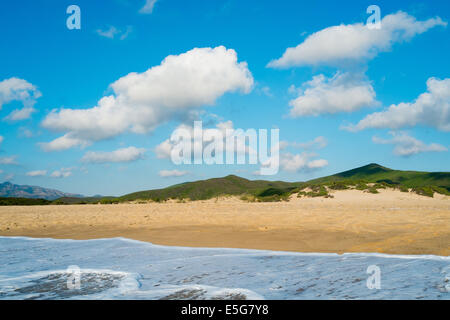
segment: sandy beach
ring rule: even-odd
[[[333,191],[334,198],[298,198],[294,195],[289,202],[257,203],[248,203],[235,198],[228,198],[180,203],[173,201],[162,203],[135,203],[111,205],[25,206],[0,207],[0,236],[19,236],[80,239],[122,237],[171,246],[242,248],[305,252],[375,252],[395,254],[419,254],[450,255],[450,197],[436,194],[433,198],[392,190],[381,190],[377,195],[355,190]]]

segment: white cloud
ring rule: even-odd
[[[130,35],[133,30],[133,27],[131,26],[127,26],[126,30],[122,32],[120,36],[120,40],[124,40],[125,39]]]
[[[313,160],[309,162],[308,161],[307,167],[310,169],[318,169],[324,167],[328,165],[328,161],[323,159],[316,159],[318,160]]]
[[[417,125],[422,125],[436,128],[442,131],[450,131],[450,78],[442,80],[430,77],[427,81],[427,92],[423,93],[413,103],[402,103],[395,105],[391,105],[387,110],[373,113],[368,115],[357,124],[343,127],[343,129],[351,131],[358,131],[369,128],[383,128],[396,129],[408,127],[413,127]]]
[[[390,144],[394,145],[394,154],[400,156],[409,156],[425,152],[440,152],[447,151],[447,148],[439,144],[433,143],[428,145],[421,141],[403,132],[389,132],[393,139],[385,139],[379,138],[375,136],[372,139],[374,143],[381,144]]]
[[[13,77],[13,78],[6,79],[0,82],[0,110],[2,107],[2,105],[6,104],[12,101],[20,101],[27,107],[32,107],[36,103],[36,99],[40,97],[41,93],[37,90],[36,86],[33,85],[25,80]]]
[[[52,111],[41,124],[46,128],[58,132],[65,132],[66,138],[78,144],[107,139],[128,131],[136,133],[148,133],[163,123],[173,119],[184,119],[196,108],[214,104],[217,99],[228,92],[240,91],[244,93],[250,92],[253,86],[253,78],[245,62],[237,62],[237,53],[233,50],[220,46],[215,48],[195,48],[185,53],[166,57],[160,65],[153,67],[142,73],[130,73],[110,85],[114,94],[100,99],[97,106],[87,109],[62,109]]]
[[[3,174],[4,171],[0,169],[0,175]]]
[[[55,178],[66,178],[71,176],[72,174],[71,168],[61,168],[63,169],[53,171],[50,175],[50,177]]]
[[[34,171],[31,171],[26,173],[26,175],[32,177],[37,177],[44,176],[48,173],[47,172],[46,170],[38,170]]]
[[[0,144],[4,141],[4,137],[2,136],[0,136]]]
[[[153,12],[154,6],[157,1],[158,0],[146,0],[145,4],[139,11],[140,13],[147,14],[151,14]]]
[[[157,158],[162,159],[169,159],[171,156],[171,152],[173,148],[173,145],[169,139],[167,139],[155,147],[155,151]]]
[[[113,26],[110,26],[109,28],[105,30],[99,29],[96,30],[96,33],[100,36],[112,39],[116,38],[116,35],[121,40],[123,40],[127,38],[132,31],[133,30],[132,26],[126,26],[128,27],[124,30],[120,30]]]
[[[323,75],[314,76],[313,79],[305,83],[306,89],[302,90],[297,98],[288,102],[291,107],[290,114],[293,117],[310,116],[317,116],[321,114],[332,114],[342,112],[351,112],[366,107],[372,106],[377,104],[375,97],[375,92],[371,84],[361,74],[343,73],[338,72],[332,78],[327,78]]]
[[[302,93],[302,90],[298,88],[294,87],[296,86],[292,84],[293,85],[290,85],[288,89],[288,93],[292,95],[294,94],[298,94]]]
[[[126,148],[119,149],[111,152],[88,152],[82,157],[82,162],[89,163],[115,163],[130,162],[138,160],[143,158],[146,150],[142,148],[130,147]]]
[[[183,149],[189,149],[188,145],[182,146],[179,144],[186,143],[190,145],[192,150],[197,147],[200,150],[204,150],[205,148],[213,139],[212,137],[223,137],[223,144],[221,149],[217,146],[216,152],[226,154],[228,150],[226,150],[226,143],[227,137],[236,136],[245,136],[245,131],[238,130],[233,128],[233,123],[231,120],[218,123],[215,128],[202,128],[203,132],[203,139],[199,137],[195,139],[193,126],[182,124],[177,127],[174,131],[183,130],[190,133],[191,141],[187,140],[183,140],[180,142],[174,142],[168,139],[157,145],[154,151],[159,159],[170,159],[172,152],[176,146]],[[236,139],[234,149],[229,151],[237,154],[257,155],[257,151],[251,148],[247,140]],[[209,141],[206,137],[210,137]],[[204,156],[203,160],[205,160]]]
[[[83,148],[90,145],[91,144],[89,141],[77,138],[72,137],[73,134],[69,133],[68,133],[50,142],[46,143],[41,143],[37,144],[41,147],[41,149],[47,152],[56,151],[60,151],[69,149],[76,146],[81,146],[79,147]]]
[[[286,153],[280,154],[280,165],[282,170],[290,172],[297,172],[303,170],[312,170],[321,168],[328,165],[328,161],[321,159],[309,160],[317,155],[310,153],[304,153],[298,154]]]
[[[179,177],[187,175],[190,172],[185,171],[173,170],[162,170],[160,171],[159,172],[159,176],[162,177]]]
[[[310,35],[301,43],[298,46],[286,49],[281,58],[271,61],[267,66],[277,68],[285,68],[294,66],[313,65],[336,65],[348,62],[362,61],[373,58],[380,52],[389,51],[394,43],[407,41],[419,34],[421,34],[436,26],[446,26],[447,22],[442,21],[440,17],[433,18],[423,21],[419,21],[414,17],[404,12],[400,11],[394,14],[387,15],[381,20],[381,29],[369,29],[364,23],[358,23],[346,25],[343,24],[326,28]]]
[[[18,164],[16,160],[17,157],[15,156],[10,156],[8,157],[0,157],[0,164],[5,165],[16,165]]]
[[[105,30],[97,29],[96,32],[100,36],[112,39],[119,33],[119,31],[116,27],[112,26],[110,26],[109,29]]]
[[[19,121],[29,119],[33,113],[37,110],[32,107],[25,107],[21,109],[17,109],[13,111],[7,116],[3,119],[5,120],[10,121]]]
[[[23,109],[18,109],[13,111],[10,115],[5,118],[5,120],[17,121],[21,120],[28,119],[35,110],[33,107],[36,102],[36,99],[42,96],[37,87],[30,83],[25,80],[13,77],[13,78],[6,79],[0,82],[0,111],[3,105],[9,103],[13,101],[19,101],[24,105]]]

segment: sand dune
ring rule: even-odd
[[[201,247],[226,247],[311,252],[379,252],[397,254],[421,254],[450,255],[450,197],[435,194],[434,198],[391,190],[380,190],[380,194],[371,194],[355,190],[333,191],[334,198],[298,198],[294,195],[289,202],[263,203],[247,203],[235,198],[228,198],[180,203],[173,201],[166,203],[99,205],[40,206],[26,207],[0,207],[0,235],[82,239],[118,237],[125,237],[165,245]]]

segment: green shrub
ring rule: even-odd
[[[398,182],[395,182],[389,179],[381,179],[383,180],[378,180],[375,182],[383,184],[386,186],[391,186],[391,187],[396,185],[400,185],[399,184]]]
[[[100,202],[100,204],[118,204],[119,202],[119,200],[117,199],[101,199]]]
[[[301,191],[298,193],[298,197],[304,196],[311,197],[326,197],[330,198],[334,197],[330,195],[327,190],[325,186],[321,185],[317,185],[315,186],[311,186],[311,190],[313,190],[309,192]]]
[[[435,186],[431,186],[431,187],[433,191],[438,193],[441,194],[446,195],[450,195],[450,193],[446,188]]]
[[[279,195],[275,194],[275,195],[260,197],[256,197],[257,201],[262,202],[273,202],[288,201],[289,197],[290,196],[286,194],[282,195]]]
[[[413,188],[413,190],[416,194],[424,196],[433,197],[434,193],[434,190],[430,187],[424,186],[426,187],[419,187]]]
[[[376,189],[378,188],[372,187],[371,186],[368,190],[369,193],[376,194],[380,192]]]
[[[348,182],[333,182],[327,186],[333,190],[344,190],[349,189]]]
[[[245,194],[241,196],[240,199],[240,200],[250,202],[254,202],[255,200],[255,196],[249,194]]]
[[[256,195],[259,197],[267,197],[276,195],[280,196],[285,194],[286,192],[286,190],[279,189],[275,188],[269,188],[264,190],[258,194]]]
[[[368,188],[367,184],[363,183],[358,183],[355,188],[358,190],[367,190],[369,187]]]

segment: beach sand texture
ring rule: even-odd
[[[234,198],[226,198],[180,203],[173,201],[162,203],[135,203],[111,205],[84,205],[0,207],[0,236],[21,236],[53,238],[88,239],[122,237],[171,246],[240,248],[306,252],[375,252],[395,254],[429,254],[450,256],[450,197],[436,194],[433,198],[392,190],[381,190],[378,195],[355,190],[333,191],[334,198],[298,198],[294,194],[289,202],[250,203]]]

